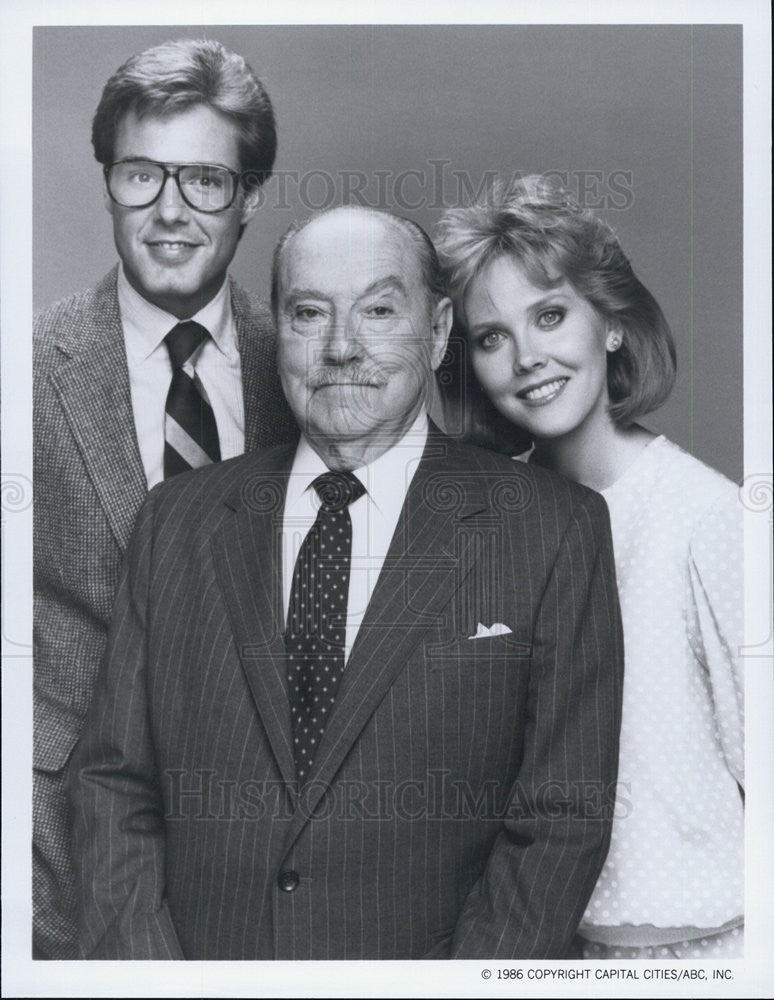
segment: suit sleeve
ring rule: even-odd
[[[70,780],[74,827],[74,851],[80,889],[80,950],[83,957],[110,959],[163,959],[184,958],[164,898],[164,828],[162,800],[157,780],[146,695],[146,650],[147,604],[152,557],[154,491],[141,509],[127,555],[114,610],[107,649],[80,746],[73,763]]]
[[[485,869],[466,900],[447,953],[454,958],[549,959],[565,957],[604,862],[609,847],[617,772],[623,668],[623,643],[609,519],[603,499],[586,492],[576,502],[537,612],[526,718],[513,723],[524,727],[523,759],[502,830],[498,834]]]

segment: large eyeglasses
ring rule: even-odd
[[[190,208],[207,213],[217,213],[225,210],[232,204],[238,191],[241,174],[219,164],[199,163],[164,163],[141,159],[125,159],[107,166],[104,170],[108,191],[112,200],[123,207],[138,208],[150,206],[159,198],[168,179],[173,176],[183,200]]]

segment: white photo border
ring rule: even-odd
[[[745,548],[748,775],[746,854],[746,958],[734,963],[687,963],[706,968],[732,968],[731,980],[645,982],[619,978],[578,981],[561,980],[497,981],[498,967],[528,968],[530,963],[474,962],[172,963],[44,962],[31,960],[31,680],[32,535],[31,518],[31,341],[13,332],[32,329],[32,27],[39,25],[171,25],[182,8],[163,0],[138,0],[134,3],[3,0],[0,6],[1,186],[1,203],[0,232],[0,328],[2,332],[3,750],[3,948],[4,996],[404,996],[651,996],[769,996],[774,983],[771,943],[774,932],[774,678],[772,674],[771,303],[771,90],[771,19],[765,0],[635,0],[631,2],[495,0],[370,4],[352,2],[278,4],[225,0],[216,6],[196,0],[185,5],[186,24],[522,23],[527,24],[743,24],[744,53],[744,498],[747,508]],[[541,968],[578,968],[577,963],[539,963]],[[685,967],[685,963],[652,963],[664,968]],[[636,968],[635,963],[614,963],[616,969]],[[492,981],[481,977],[486,967],[495,972]]]

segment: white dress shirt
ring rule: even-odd
[[[389,548],[411,482],[423,453],[428,433],[427,415],[423,409],[402,439],[369,465],[353,470],[367,492],[349,507],[352,524],[352,556],[348,597],[345,648],[345,661],[349,656]],[[317,476],[327,471],[327,466],[303,436],[297,448],[289,479],[283,518],[282,558],[284,606],[287,617],[294,566],[302,543],[315,521],[320,505],[319,497],[311,484]]]
[[[164,337],[180,320],[144,299],[129,283],[121,266],[118,273],[117,292],[125,342],[135,426],[141,459],[149,489],[164,479],[164,421],[166,400],[172,377],[172,368]],[[233,457],[244,452],[244,410],[239,349],[227,278],[215,297],[191,318],[204,326],[211,336],[202,347],[196,362],[196,371],[215,414],[222,460]],[[193,376],[193,367],[186,363],[185,370]]]

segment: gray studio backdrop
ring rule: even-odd
[[[96,282],[114,261],[110,222],[101,200],[101,172],[91,153],[90,123],[105,80],[130,54],[172,37],[214,37],[245,56],[265,84],[275,105],[279,128],[277,174],[266,187],[263,205],[247,231],[231,270],[242,283],[267,297],[272,247],[290,223],[317,208],[348,201],[395,209],[432,230],[443,208],[473,194],[492,172],[556,171],[616,228],[640,277],[659,300],[673,326],[678,346],[679,377],[670,401],[645,422],[738,481],[742,475],[742,35],[740,26],[384,26],[48,27],[35,29],[33,113],[34,191],[34,309]]]

